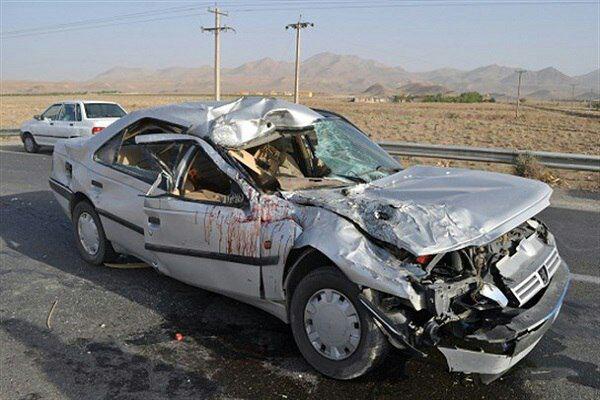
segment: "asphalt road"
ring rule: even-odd
[[[572,282],[561,313],[553,327],[531,354],[501,379],[486,386],[467,376],[447,373],[442,358],[410,359],[400,352],[394,353],[376,373],[348,382],[335,381],[315,373],[301,358],[288,327],[270,315],[234,300],[189,286],[157,274],[151,269],[118,269],[88,266],[77,255],[70,224],[48,189],[47,178],[51,163],[50,152],[27,156],[20,148],[4,143],[0,151],[0,399],[48,399],[269,398],[396,398],[419,399],[480,398],[551,399],[596,399],[600,397],[600,281],[598,268],[600,257],[600,215],[597,200],[580,199],[585,209],[549,208],[542,215],[558,238],[560,251],[578,278]],[[47,317],[56,301],[50,320],[51,328],[47,328]],[[176,332],[184,335],[183,341],[174,340]]]

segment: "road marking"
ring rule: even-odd
[[[38,156],[44,156],[49,154],[47,154],[30,153],[18,151],[4,150],[0,150],[0,153],[4,153],[21,155]]]
[[[571,273],[570,276],[573,281],[583,282],[590,283],[599,284],[600,286],[600,277],[596,276],[587,275]]]

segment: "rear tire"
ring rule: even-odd
[[[300,351],[309,364],[324,375],[337,379],[344,380],[352,379],[365,374],[378,366],[385,358],[389,350],[389,342],[359,301],[359,288],[334,267],[320,267],[307,274],[300,282],[292,294],[290,309],[290,323],[295,340]],[[359,335],[358,344],[355,338]]]
[[[23,136],[23,142],[24,148],[27,153],[37,153],[39,150],[39,146],[36,142],[33,136],[29,133],[25,133]]]
[[[88,201],[81,201],[75,205],[72,215],[73,227],[75,235],[77,246],[81,257],[87,262],[94,265],[101,265],[107,262],[114,261],[118,256],[111,244],[106,238],[104,230],[99,217],[93,206]]]

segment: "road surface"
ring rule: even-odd
[[[234,300],[183,284],[147,269],[119,269],[89,266],[78,257],[70,224],[49,191],[47,180],[52,161],[49,152],[33,155],[23,153],[20,146],[5,143],[0,149],[0,399],[135,399],[240,398],[283,399],[309,398],[358,399],[379,398],[430,399],[470,398],[487,399],[596,399],[600,397],[600,279],[598,265],[600,258],[600,217],[597,198],[575,198],[543,212],[543,217],[557,237],[561,253],[571,267],[574,277],[561,313],[554,326],[530,355],[502,378],[486,386],[467,376],[448,373],[442,359],[409,359],[397,351],[374,373],[354,381],[342,382],[326,378],[313,371],[300,356],[288,327],[272,316]],[[183,335],[183,341],[174,340],[176,332]]]

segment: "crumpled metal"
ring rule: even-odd
[[[509,175],[475,170],[416,166],[367,184],[360,184],[348,189],[324,189],[287,192],[283,195],[290,200],[300,204],[318,206],[329,210],[352,221],[371,236],[417,255],[425,255],[456,250],[469,246],[486,244],[534,216],[548,206],[552,190],[549,186],[541,182]]]
[[[206,108],[206,121],[195,125],[190,128],[189,133],[202,137],[207,137],[214,143],[229,148],[241,147],[246,144],[268,135],[278,129],[299,129],[311,126],[317,120],[323,118],[320,114],[304,106],[273,98],[251,97],[244,97],[235,101],[215,107]]]

